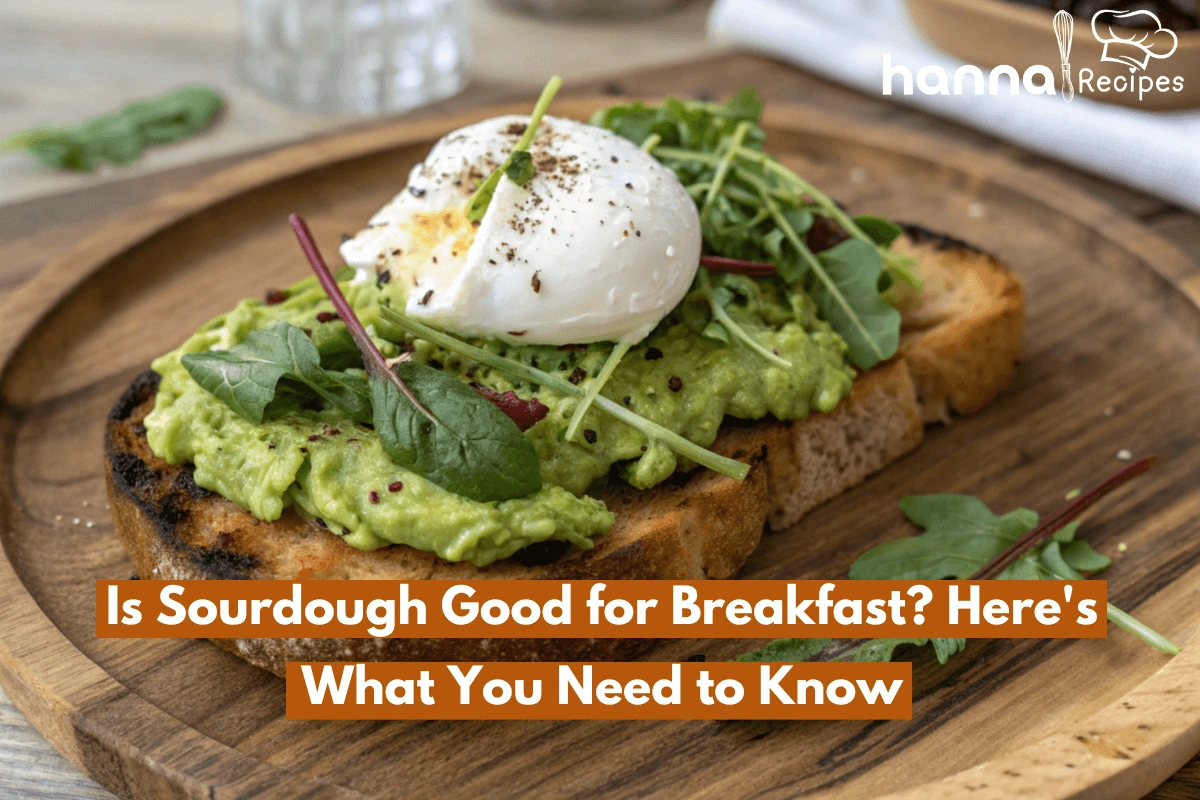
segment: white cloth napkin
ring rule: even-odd
[[[896,77],[891,98],[955,120],[1088,171],[1128,184],[1200,212],[1200,112],[1152,112],[1095,102],[1078,96],[1069,104],[1058,95],[1002,94],[925,95],[917,88],[911,96],[901,93],[901,80]],[[950,77],[962,62],[940,51],[918,33],[901,0],[718,0],[709,14],[708,31],[711,39],[773,55],[875,96],[882,96],[882,54],[892,54],[892,64],[905,64],[914,75],[925,65],[940,65]],[[1058,64],[1047,64],[1057,74]]]

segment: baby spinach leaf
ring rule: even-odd
[[[764,133],[758,122],[763,106],[753,89],[745,89],[723,104],[667,98],[657,107],[636,102],[601,110],[590,121],[637,143],[674,171],[700,207],[702,235],[707,251],[729,258],[773,263],[783,281],[812,291],[823,316],[850,345],[850,361],[865,369],[892,356],[899,344],[900,315],[879,297],[896,278],[919,289],[920,282],[911,259],[887,248],[901,233],[900,226],[870,214],[852,220],[833,200],[763,151]],[[851,247],[836,246],[815,257],[806,243],[806,235],[819,215],[850,238]]]
[[[182,363],[194,380],[204,389],[218,398],[239,415],[256,424],[262,424],[264,410],[274,399],[278,382],[287,372],[286,368],[276,363],[256,357],[246,357],[232,350],[189,354],[182,356]]]
[[[878,288],[882,265],[878,251],[872,246],[856,239],[850,239],[818,254],[817,258],[826,274],[814,285],[812,295],[824,317],[847,342],[851,361],[858,367],[866,369],[892,356],[899,345],[900,313],[881,299]]]
[[[53,168],[90,172],[103,160],[115,165],[124,165],[137,160],[146,146],[167,144],[189,136],[208,126],[224,105],[224,98],[217,90],[204,86],[189,86],[152,98],[132,102],[120,110],[71,125],[41,127],[15,134],[0,143],[0,149],[25,150],[42,163]]]
[[[196,382],[242,416],[256,424],[262,424],[265,409],[275,398],[279,381],[288,378],[306,386],[327,402],[355,421],[371,422],[370,398],[365,378],[353,373],[326,370],[321,367],[318,350],[303,330],[287,322],[280,322],[270,328],[251,332],[243,342],[228,350],[188,354],[182,357],[183,365]]]
[[[284,378],[277,383],[274,397],[263,410],[263,420],[270,420],[276,419],[286,414],[297,412],[309,407],[317,401],[317,394],[303,384]]]
[[[383,449],[398,464],[453,492],[478,501],[504,500],[539,492],[542,485],[537,451],[509,416],[466,384],[438,369],[408,361],[392,369],[361,323],[328,268],[305,221],[295,214],[289,218],[298,240],[316,276],[361,353],[367,376],[372,418]],[[554,91],[547,90],[538,106],[543,111]]]
[[[429,366],[410,361],[397,365],[397,372],[423,405],[435,414],[436,422],[421,413],[388,378],[372,376],[369,380],[376,430],[384,449],[397,463],[452,492],[483,502],[526,496],[541,490],[542,482],[536,449],[508,416],[461,381]]]

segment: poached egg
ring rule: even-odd
[[[681,301],[695,278],[701,250],[700,220],[695,204],[674,173],[633,143],[599,127],[546,115],[529,150],[537,172],[527,184],[519,185],[502,175],[483,220],[472,224],[464,213],[474,189],[507,157],[530,119],[515,115],[489,119],[447,134],[410,173],[406,187],[370,219],[367,227],[339,248],[344,261],[356,270],[355,283],[376,280],[386,272],[390,281],[407,281],[406,314],[463,335],[497,338],[516,343],[560,345],[601,341],[639,342]]]

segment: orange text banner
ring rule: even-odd
[[[911,663],[669,663],[647,662],[613,663],[395,663],[295,662],[286,664],[286,711],[288,719],[534,720],[799,719],[911,719]]]
[[[1106,637],[1105,581],[693,581],[520,581],[516,580],[444,581],[141,581],[97,581],[97,635],[102,638],[274,637],[521,638],[738,638],[839,637],[1093,638]]]

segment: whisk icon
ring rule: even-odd
[[[1066,102],[1071,102],[1074,95],[1074,89],[1069,60],[1073,34],[1073,16],[1068,12],[1063,10],[1057,12],[1053,21],[1053,26],[1060,54],[1063,80],[1062,87],[1062,96]]]

